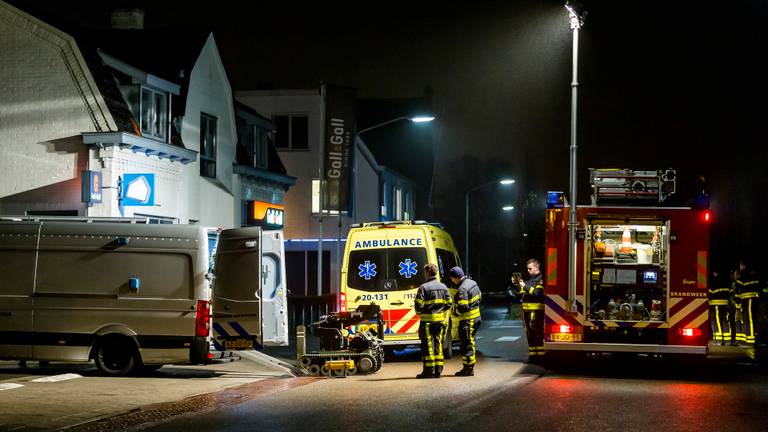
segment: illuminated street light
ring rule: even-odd
[[[424,123],[431,122],[436,118],[433,116],[418,116],[410,118],[411,121],[415,123]]]
[[[470,274],[469,271],[469,213],[470,193],[487,186],[495,184],[510,185],[515,183],[514,179],[505,178],[498,180],[484,183],[467,190],[465,197],[465,254],[464,269],[466,274]],[[510,206],[509,210],[507,210],[507,206],[501,209],[507,211],[511,210],[514,209]]]
[[[502,210],[507,212],[510,211],[514,210],[514,206],[508,205],[510,206],[504,206],[503,205]]]

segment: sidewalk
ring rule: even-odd
[[[37,367],[37,362],[31,362],[28,369],[20,369],[15,362],[0,362],[0,383],[5,390],[0,390],[0,430],[62,429],[142,409],[149,405],[182,400],[192,396],[211,393],[232,387],[268,379],[281,380],[292,376],[282,368],[245,358],[239,361],[206,366],[167,366],[144,376],[113,378],[100,376],[92,365],[78,365],[54,363],[47,367]]]

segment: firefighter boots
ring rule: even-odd
[[[462,369],[454,374],[456,375],[454,376],[474,376],[474,365],[464,365]]]
[[[434,368],[424,368],[422,372],[415,377],[419,379],[430,378],[432,378],[439,377],[435,375],[435,373]]]
[[[435,367],[434,378],[440,378],[441,374],[442,374],[443,366],[437,366]]]

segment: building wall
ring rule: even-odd
[[[198,221],[202,225],[229,228],[235,226],[239,205],[239,200],[233,187],[233,163],[235,159],[237,138],[231,88],[218,52],[214,38],[210,35],[191,73],[184,117],[182,127],[182,139],[186,147],[195,151],[200,151],[200,113],[205,113],[217,117],[216,179],[200,177],[200,164],[199,160],[186,166],[185,176],[188,180],[190,186],[187,193],[190,210],[190,219]]]
[[[309,150],[289,150],[277,149],[288,174],[297,178],[294,186],[285,195],[285,235],[287,239],[296,239],[317,238],[319,234],[319,225],[317,217],[311,215],[311,180],[319,177],[319,154],[318,150],[321,140],[321,98],[318,90],[274,91],[245,91],[236,93],[237,99],[263,115],[270,118],[282,114],[307,114],[308,120]],[[324,225],[324,236],[336,232],[337,221],[326,218]]]
[[[87,147],[82,144],[81,132],[116,129],[101,97],[93,91],[96,87],[73,39],[64,33],[0,1],[0,84],[0,213],[22,213],[26,210],[77,210],[82,215],[86,208],[80,201],[80,171],[87,167],[89,155]]]

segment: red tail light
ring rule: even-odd
[[[681,329],[678,329],[679,334],[686,337],[696,337],[701,335],[701,329],[697,328],[685,328]]]
[[[711,218],[711,213],[709,210],[705,210],[703,214],[703,218],[705,222],[710,222]]]
[[[346,299],[346,293],[342,292],[341,292],[339,296],[339,310],[341,311],[345,311],[347,310]]]
[[[552,332],[555,333],[573,333],[574,329],[574,327],[569,325],[565,325],[557,324],[552,326]]]
[[[198,300],[197,305],[196,313],[195,330],[195,336],[200,337],[205,337],[209,336],[210,332],[210,320],[211,316],[210,309],[210,305],[209,301],[203,300]]]

